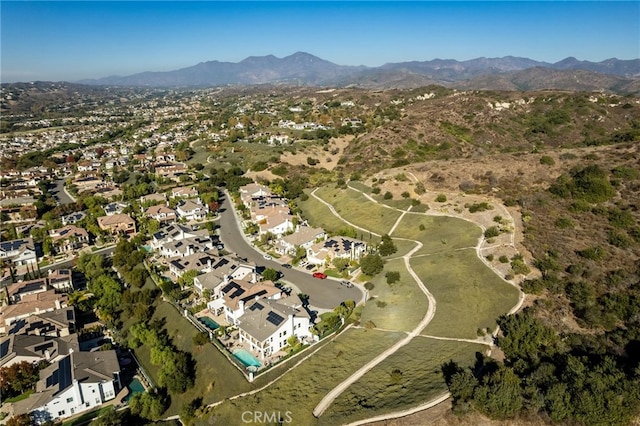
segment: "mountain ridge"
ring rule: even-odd
[[[431,60],[388,63],[376,67],[340,65],[305,52],[299,51],[280,59],[272,54],[261,56],[250,56],[238,62],[224,62],[213,60],[170,71],[147,71],[126,76],[110,76],[97,79],[80,80],[75,83],[92,85],[166,87],[204,87],[234,85],[287,84],[306,86],[325,86],[393,88],[411,88],[423,82],[454,87],[475,88],[471,82],[480,78],[485,86],[493,79],[503,87],[505,79],[514,78],[511,74],[533,69],[549,70],[538,73],[538,78],[545,80],[544,72],[554,76],[555,80],[568,82],[571,78],[570,73],[559,79],[557,73],[577,71],[587,72],[594,75],[582,74],[582,90],[606,90],[623,93],[636,93],[634,82],[640,78],[640,59],[624,60],[612,58],[600,62],[582,61],[570,56],[555,63],[550,63],[517,56],[508,56],[497,58],[480,57],[463,61],[436,58]],[[557,86],[548,88],[573,90],[568,87]],[[545,87],[541,81],[531,87]]]

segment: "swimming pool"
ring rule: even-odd
[[[129,391],[128,395],[123,400],[128,402],[135,394],[136,394],[145,392],[145,388],[142,384],[137,378],[133,378],[131,382],[127,387]]]
[[[259,367],[262,365],[259,360],[254,357],[251,353],[244,349],[238,349],[233,352],[233,356],[237,359],[243,364],[248,367],[250,366]]]
[[[200,317],[199,320],[202,323],[209,328],[209,329],[214,330],[218,329],[220,326],[215,321],[208,317]]]

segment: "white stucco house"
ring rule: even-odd
[[[115,350],[94,352],[77,352],[73,351],[40,372],[40,379],[36,385],[36,391],[26,399],[16,402],[13,407],[15,413],[28,413],[34,423],[39,424],[49,421],[64,419],[85,411],[91,410],[114,398],[122,386],[120,379],[120,369]]]

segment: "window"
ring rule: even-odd
[[[90,406],[90,402],[86,402],[85,405],[85,407],[89,407]]]
[[[68,403],[73,402],[73,397],[70,397],[66,399],[67,404]]]
[[[65,415],[65,410],[60,411],[58,412],[58,416],[62,416]]]

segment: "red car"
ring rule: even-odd
[[[322,279],[326,279],[327,277],[327,275],[323,273],[319,272],[312,273],[314,278]]]

